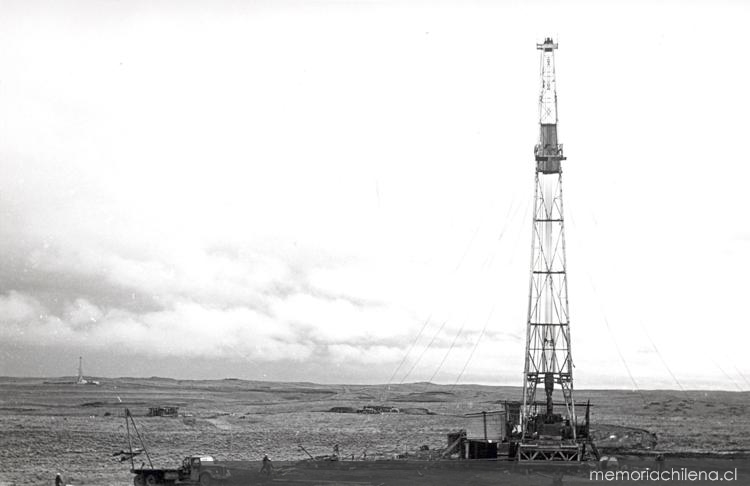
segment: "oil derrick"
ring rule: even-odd
[[[100,385],[100,382],[95,380],[89,380],[84,377],[82,363],[82,357],[79,357],[78,375],[75,383],[79,385]]]
[[[573,394],[573,364],[571,355],[563,209],[562,176],[563,146],[558,142],[557,122],[557,101],[554,54],[558,46],[551,38],[546,38],[544,43],[536,45],[540,52],[539,141],[534,150],[536,165],[530,276],[523,395],[521,410],[521,435],[518,450],[518,460],[581,460],[588,431],[588,408],[582,424],[578,420]],[[553,402],[553,392],[557,386],[562,390],[563,403]],[[541,386],[544,396],[539,398],[536,390]]]
[[[87,382],[88,381],[84,378],[82,364],[82,357],[79,357],[79,359],[78,374],[76,383],[79,384],[86,384]]]

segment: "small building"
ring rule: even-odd
[[[499,453],[507,453],[508,439],[509,433],[507,425],[507,414],[505,410],[499,410],[495,411],[485,411],[464,415],[467,419],[465,446],[463,449],[464,458],[469,459],[496,459]]]
[[[157,416],[174,417],[178,416],[179,407],[171,406],[165,407],[149,407],[148,416]]]

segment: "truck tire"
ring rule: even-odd
[[[161,482],[156,474],[150,474],[146,476],[145,481],[145,485],[148,486],[156,486],[161,484]]]
[[[199,478],[200,485],[203,486],[209,486],[213,483],[211,475],[208,473],[202,473]]]
[[[139,474],[138,474],[134,476],[133,480],[134,486],[145,486],[145,481],[143,476]]]

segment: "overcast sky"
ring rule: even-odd
[[[359,2],[192,2],[0,2],[0,376],[75,375],[78,355],[93,376],[156,376],[362,383],[411,382],[521,384],[527,300],[539,76],[537,43],[549,34],[559,41],[557,56],[560,138],[565,147],[564,184],[572,345],[577,387],[750,389],[748,282],[750,244],[748,127],[747,3],[743,2]]]

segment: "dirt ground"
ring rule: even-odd
[[[446,446],[446,433],[465,427],[464,413],[497,409],[504,400],[516,400],[521,394],[519,388],[464,385],[454,388],[428,384],[409,384],[385,387],[254,382],[237,380],[183,381],[164,379],[101,378],[101,386],[63,384],[60,380],[0,378],[0,486],[54,484],[55,473],[60,472],[68,485],[132,485],[129,463],[121,463],[113,453],[128,448],[123,409],[130,408],[155,466],[176,467],[184,456],[199,453],[213,455],[221,461],[257,461],[266,453],[276,462],[306,459],[302,446],[312,455],[331,454],[333,445],[338,444],[341,457],[391,458],[427,446],[432,450]],[[750,393],[646,391],[639,394],[632,391],[577,391],[578,401],[591,399],[593,431],[601,448],[615,450],[630,447],[670,452],[721,451],[750,451]],[[385,404],[415,412],[411,414],[359,414],[327,412],[332,407],[360,407]],[[146,417],[149,406],[179,406],[180,417]],[[550,484],[547,476],[524,477],[528,484]],[[422,470],[412,478],[430,477],[431,470]],[[426,407],[432,414],[419,413]]]

